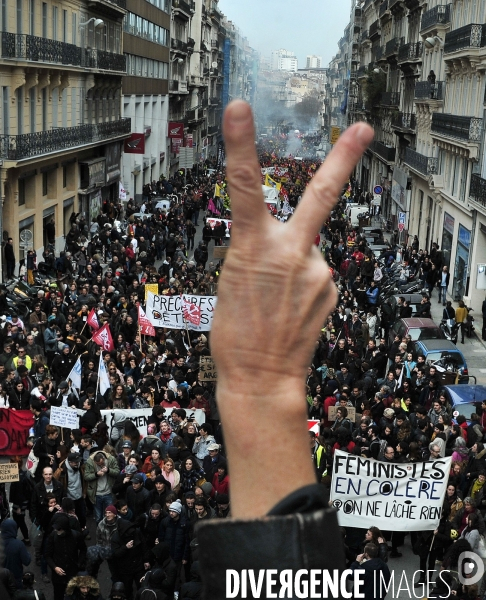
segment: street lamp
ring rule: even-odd
[[[379,66],[375,66],[375,68],[373,70],[374,73],[377,74],[382,73],[386,75],[388,74],[388,72],[380,67]]]
[[[87,21],[78,25],[81,27],[83,27],[94,21],[94,25],[95,29],[98,29],[104,26],[104,22],[102,19],[93,17]]]

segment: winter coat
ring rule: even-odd
[[[135,524],[134,524],[119,518],[117,530],[111,538],[112,558],[110,562],[112,574],[115,578],[119,574],[133,575],[144,571],[144,563],[148,561],[148,552],[142,534]],[[127,548],[126,544],[133,540],[134,544],[131,548]]]
[[[150,508],[150,504],[151,496],[150,492],[142,486],[137,490],[134,489],[132,485],[129,485],[126,491],[125,498],[129,507],[132,511],[135,519],[147,512]]]
[[[96,453],[87,460],[85,467],[84,478],[87,483],[87,493],[88,497],[93,504],[95,504],[98,481],[97,470],[94,460]],[[120,471],[118,465],[117,459],[111,455],[101,451],[98,451],[105,455],[105,461],[108,467],[108,471],[107,474],[109,487],[112,488]]]
[[[66,589],[65,600],[103,600],[100,591],[99,583],[92,576],[76,576],[71,579],[68,584]],[[87,596],[81,595],[80,587],[85,586],[91,588]]]
[[[30,518],[38,524],[42,521],[45,515],[48,511],[48,507],[47,492],[45,486],[44,481],[41,481],[35,485],[32,495],[30,510]],[[56,498],[58,504],[60,505],[63,497],[64,497],[63,488],[61,483],[54,479],[52,480],[53,488],[53,493]]]
[[[17,590],[15,579],[13,575],[9,569],[0,568],[0,581],[10,595],[11,598],[13,598]]]
[[[31,561],[31,557],[24,544],[20,539],[17,539],[17,533],[18,527],[13,519],[5,519],[0,526],[1,531],[1,535],[4,547],[5,558],[2,566],[11,572],[17,583],[21,582],[23,574],[23,566],[28,566]]]
[[[189,553],[189,546],[187,526],[186,522],[180,517],[176,522],[168,515],[161,523],[159,529],[159,542],[163,541],[168,543],[170,548],[170,555],[174,561],[187,560]]]
[[[45,554],[48,566],[52,569],[53,573],[52,578],[60,582],[67,582],[72,578],[77,575],[78,571],[83,570],[86,560],[86,556],[87,550],[83,535],[80,532],[68,530],[63,535],[59,535],[57,531],[53,531],[49,535],[47,539]],[[66,575],[60,576],[54,573],[55,567],[60,567],[65,571]]]

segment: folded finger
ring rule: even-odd
[[[238,235],[258,232],[263,218],[270,218],[264,204],[261,182],[261,171],[255,145],[255,131],[252,112],[250,106],[241,100],[230,102],[225,112],[223,120],[223,130],[226,152],[226,171],[231,202],[232,218],[232,240],[238,239]]]
[[[340,138],[331,152],[310,183],[293,217],[289,222],[289,226],[295,229],[296,236],[306,244],[312,243],[316,235],[321,229],[323,222],[327,219],[341,192],[342,188],[359,159],[373,138],[373,129],[364,123],[360,123],[348,128]]]

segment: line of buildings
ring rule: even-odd
[[[486,3],[475,0],[460,0],[449,3],[439,0],[367,0],[354,4],[350,20],[338,45],[338,51],[329,65],[325,104],[325,126],[344,128],[357,121],[368,121],[375,129],[375,139],[357,167],[355,174],[363,190],[370,193],[378,184],[383,190],[381,197],[376,197],[376,204],[381,203],[381,212],[394,228],[403,227],[402,239],[410,241],[417,234],[421,248],[429,249],[434,241],[439,244],[451,274],[449,292],[456,301],[462,298],[479,313],[486,288],[486,161],[484,124],[486,100]]]
[[[40,257],[47,243],[46,224],[54,218],[56,229],[56,249],[62,250],[72,212],[83,212],[89,223],[96,218],[107,201],[118,201],[122,188],[129,197],[140,198],[145,184],[178,171],[180,147],[192,147],[196,162],[215,156],[221,141],[221,118],[224,107],[234,96],[253,101],[256,90],[258,57],[236,26],[223,15],[216,0],[17,0],[2,3],[0,14],[1,29],[0,60],[0,227],[4,241],[12,236],[17,260],[22,259],[27,248],[33,247]]]

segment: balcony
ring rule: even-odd
[[[375,61],[378,62],[384,59],[384,47],[382,46],[377,46],[374,52]]]
[[[222,16],[222,14],[216,8],[212,8],[214,9],[211,9],[210,14],[211,18],[213,19],[219,24],[221,20]]]
[[[211,47],[214,49],[219,49],[220,45],[218,40],[211,40]]]
[[[180,13],[184,13],[186,17],[190,17],[194,11],[194,3],[189,3],[184,0],[173,0],[172,4],[172,8],[174,12]]]
[[[403,0],[389,0],[389,8],[390,10],[398,5],[398,4],[402,3]]]
[[[440,25],[445,25],[450,23],[450,4],[446,5],[439,5],[423,13],[421,20],[421,24],[420,31],[423,31],[435,26]]]
[[[398,53],[398,63],[410,63],[412,62],[421,61],[422,57],[423,49],[423,42],[417,42],[415,43],[408,43],[400,46]]]
[[[379,20],[376,20],[370,25],[369,30],[369,38],[372,39],[381,35],[381,25]]]
[[[9,59],[17,59],[36,62],[52,63],[62,65],[70,65],[78,67],[90,68],[122,72],[126,72],[126,56],[94,49],[84,49],[71,44],[35,36],[2,32],[1,53],[2,58]]]
[[[187,43],[188,51],[191,50],[193,50],[195,46],[195,41],[194,39],[189,37]]]
[[[357,71],[357,79],[359,79],[363,78],[367,76],[367,71],[366,66],[362,65],[364,66],[360,66]]]
[[[221,99],[217,97],[210,97],[210,105],[215,106],[222,104],[221,103]]]
[[[387,59],[392,57],[397,54],[400,47],[404,43],[404,39],[403,37],[401,38],[394,38],[388,41],[385,46],[385,51],[384,53]]]
[[[453,115],[434,112],[432,116],[431,132],[451,138],[455,138],[469,142],[478,143],[481,139],[483,121],[481,118]]]
[[[404,162],[412,168],[422,174],[426,176],[437,173],[438,159],[432,157],[428,157],[417,152],[408,147],[405,149]]]
[[[180,52],[187,53],[188,49],[188,45],[187,43],[175,38],[171,38],[171,49],[175,50]]]
[[[118,18],[121,13],[126,14],[126,0],[88,0],[88,4],[89,8],[101,11],[102,12],[113,12]]]
[[[169,80],[169,92],[178,92],[179,90],[179,81],[177,80]]]
[[[486,44],[486,24],[471,24],[446,33],[445,37],[444,50],[444,54],[448,54],[466,49],[484,47]]]
[[[486,180],[480,177],[479,174],[472,174],[469,193],[469,197],[475,201],[483,206],[486,206]]]
[[[208,135],[214,135],[218,133],[219,131],[219,127],[218,125],[208,126]]]
[[[427,99],[438,100],[444,100],[444,93],[445,81],[438,81],[434,84],[427,81],[422,81],[420,82],[416,82],[415,87],[415,91],[414,98],[417,100],[423,100]]]
[[[1,159],[16,161],[91,144],[122,136],[130,135],[131,129],[131,118],[124,118],[119,120],[94,124],[87,124],[74,127],[62,127],[40,132],[17,135],[0,135],[0,155]]]
[[[361,44],[362,43],[369,39],[369,33],[368,29],[361,31],[360,40]]]
[[[400,103],[400,92],[383,92],[380,97],[380,105],[387,106],[398,107]]]
[[[384,143],[377,141],[373,141],[370,146],[370,150],[382,158],[386,161],[391,163],[395,161],[396,147],[387,147]]]
[[[384,0],[381,4],[379,8],[379,17],[381,18],[388,10],[388,0]]]
[[[415,131],[416,127],[416,115],[413,113],[403,113],[401,112],[392,117],[392,127],[403,130],[409,130]]]

